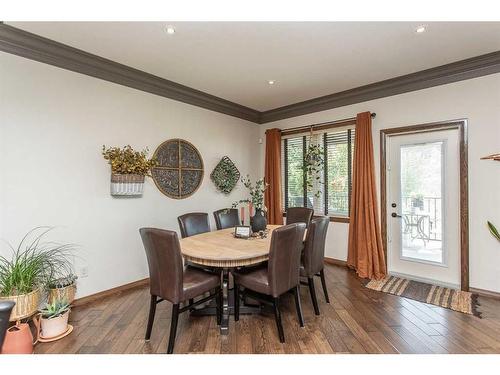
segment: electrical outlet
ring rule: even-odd
[[[84,278],[88,277],[88,267],[86,266],[82,266],[80,269],[80,277],[83,278]]]

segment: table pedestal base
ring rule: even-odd
[[[229,271],[225,268],[222,273],[222,291],[223,295],[222,304],[222,318],[220,328],[220,333],[227,336],[229,327],[229,317],[234,314],[234,296],[233,289],[229,289]],[[200,308],[196,308],[189,313],[194,316],[199,316],[216,315],[216,307],[215,302],[213,299],[210,303]],[[254,314],[261,313],[262,309],[260,304],[248,304],[243,300],[240,304],[240,314]]]

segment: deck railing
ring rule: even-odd
[[[442,199],[439,197],[418,197],[404,196],[402,199],[402,214],[411,220],[421,220],[421,229],[427,238],[428,240],[437,241],[442,241]]]

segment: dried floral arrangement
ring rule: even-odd
[[[112,174],[133,174],[151,177],[151,169],[159,164],[156,159],[147,157],[149,151],[147,147],[141,151],[136,151],[129,145],[122,147],[124,148],[114,147],[107,148],[103,144],[102,154],[111,166]]]

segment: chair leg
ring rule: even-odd
[[[303,317],[301,304],[300,297],[300,291],[299,286],[296,286],[293,290],[293,292],[295,300],[295,304],[298,320],[301,327],[304,327],[304,321]]]
[[[235,321],[239,321],[240,300],[239,289],[239,285],[235,283],[233,288],[234,292],[234,317]]]
[[[284,343],[285,341],[282,323],[281,319],[281,315],[279,305],[279,298],[274,298],[273,304],[274,308],[274,311],[275,319],[278,331],[279,337],[281,343]]]
[[[146,333],[145,336],[145,340],[148,341],[150,340],[153,324],[156,310],[157,300],[157,296],[153,295],[151,295],[150,306],[149,315]]]
[[[222,290],[223,289],[219,288],[215,290],[216,296],[216,311],[217,325],[219,325],[221,324],[222,316]]]
[[[179,304],[174,304],[172,307],[172,313],[170,331],[169,341],[168,345],[167,354],[172,354],[173,352],[178,321],[179,313]]]
[[[330,303],[327,289],[325,277],[323,268],[320,272],[320,276],[323,290],[325,297],[326,302],[329,303]]]
[[[311,297],[315,313],[315,315],[320,315],[320,313],[317,300],[313,277],[308,277],[308,284]]]

